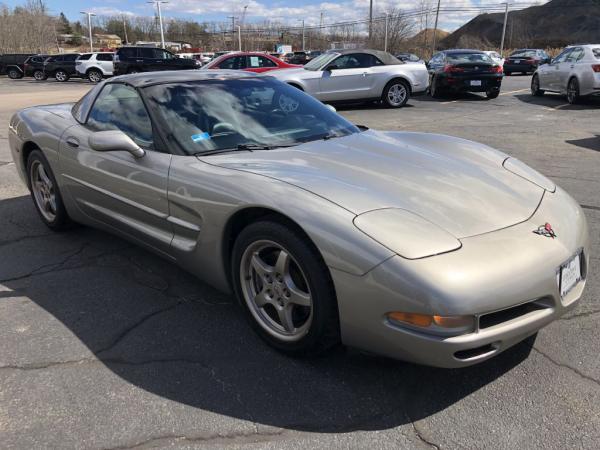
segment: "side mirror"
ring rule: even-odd
[[[126,151],[133,155],[136,158],[140,158],[145,155],[145,151],[139,146],[128,136],[120,130],[97,131],[89,136],[88,141],[89,145],[93,150],[101,152],[118,151]]]
[[[336,112],[337,112],[336,108],[333,106],[329,104],[325,104],[325,107],[331,111],[335,113]]]
[[[332,65],[328,65],[324,70],[329,72],[335,70],[339,69],[338,68],[338,66],[334,64],[330,64]]]

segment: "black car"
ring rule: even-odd
[[[290,64],[304,65],[305,64],[309,61],[309,57],[306,52],[302,51],[295,51],[294,53],[289,56],[288,57],[286,62]]]
[[[47,77],[53,77],[60,82],[66,82],[71,77],[80,77],[76,69],[76,61],[80,54],[78,53],[69,53],[65,54],[55,55],[48,58],[44,63],[44,72]]]
[[[395,55],[398,60],[405,62],[419,62],[423,60],[418,56],[412,53],[404,52]]]
[[[115,54],[114,63],[114,75],[151,71],[170,70],[178,70],[195,69],[199,68],[199,63],[197,60],[185,58],[179,58],[172,53],[161,48],[147,47],[120,47]]]
[[[0,56],[0,74],[2,75],[6,74],[12,79],[16,79],[24,77],[24,70],[23,66],[25,61],[32,55],[30,54],[5,54]]]
[[[318,50],[307,51],[307,62],[310,61],[318,56],[319,56],[325,52]]]
[[[44,63],[51,55],[32,55],[25,61],[23,66],[24,76],[28,77],[32,77],[39,81],[47,79],[47,76],[44,69]]]
[[[430,79],[430,93],[432,97],[440,97],[443,93],[474,92],[485,92],[488,99],[492,99],[499,96],[503,74],[502,67],[494,63],[490,57],[481,51],[473,50],[447,50],[435,54],[427,65]]]
[[[510,76],[512,73],[519,72],[527,74],[530,73],[534,73],[540,65],[551,63],[551,57],[542,49],[521,49],[513,52],[504,62],[504,71],[505,75]]]

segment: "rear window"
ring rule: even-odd
[[[533,57],[537,56],[537,51],[533,50],[524,50],[520,51],[516,51],[511,54],[511,57]]]
[[[453,64],[476,63],[494,63],[488,55],[481,53],[450,53],[446,55],[447,61]]]
[[[89,60],[91,58],[92,54],[90,53],[86,54],[83,54],[79,56],[78,60],[82,61],[83,60]]]
[[[592,48],[593,55],[594,55],[596,59],[600,59],[600,48],[594,48],[593,50]]]

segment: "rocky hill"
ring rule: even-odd
[[[575,43],[600,43],[600,0],[553,0],[543,5],[530,7],[522,10],[509,12],[505,42],[505,48],[526,47],[559,47]],[[496,47],[500,45],[504,17],[504,13],[480,14],[440,42],[440,48],[473,48]]]

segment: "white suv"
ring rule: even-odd
[[[76,70],[81,77],[87,78],[92,82],[96,83],[101,81],[105,77],[114,75],[113,74],[114,67],[113,62],[114,53],[104,52],[96,52],[92,53],[87,53],[80,55],[76,62]]]

